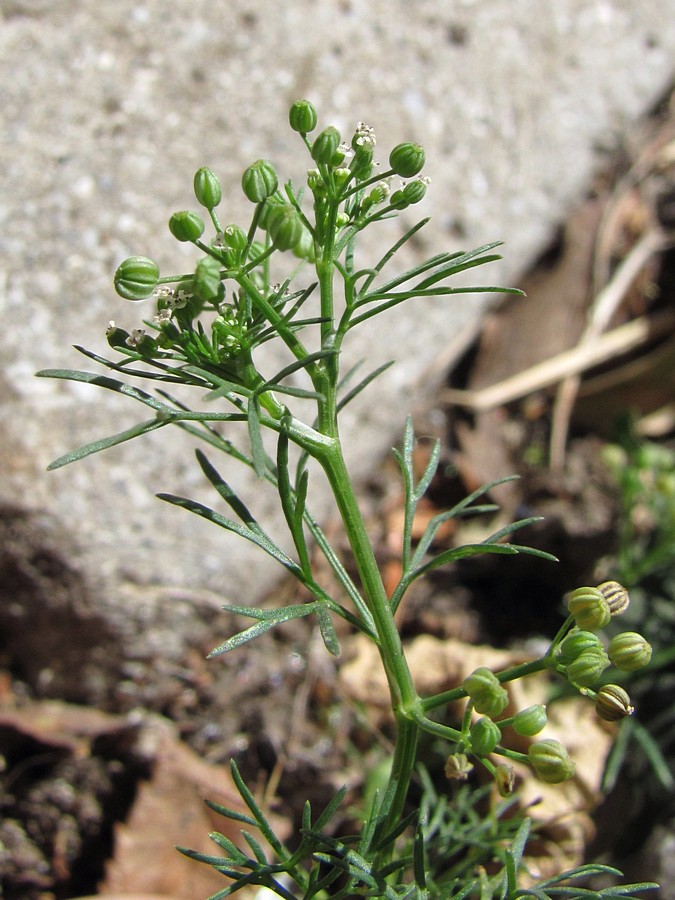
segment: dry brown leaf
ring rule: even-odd
[[[151,719],[146,728],[145,737],[154,760],[152,779],[140,784],[132,810],[126,822],[117,826],[115,833],[115,855],[108,865],[102,892],[121,895],[132,893],[160,894],[168,900],[189,900],[208,895],[227,886],[225,878],[211,868],[188,859],[175,850],[177,845],[218,856],[218,848],[208,837],[209,831],[218,830],[234,841],[240,841],[239,828],[227,819],[215,815],[204,805],[204,796],[225,806],[242,810],[242,803],[232,781],[229,769],[207,764],[177,739],[171,725],[163,720]]]
[[[129,727],[126,719],[91,708],[69,704],[59,701],[39,701],[20,706],[0,709],[0,726],[11,728],[48,746],[65,750],[80,756],[88,754],[91,741],[101,735]]]

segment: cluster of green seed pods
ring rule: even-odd
[[[558,646],[555,661],[570,683],[582,689],[594,687],[600,683],[606,670],[611,666],[623,672],[634,672],[649,664],[653,649],[643,636],[636,632],[629,631],[616,634],[611,638],[606,646],[595,632],[605,627],[612,618],[625,612],[629,604],[628,591],[615,581],[607,581],[596,587],[582,587],[572,592],[567,599],[567,606],[574,623],[573,627]],[[617,685],[606,685],[598,693],[605,691],[602,700],[595,702],[599,717],[613,721],[630,714],[633,710],[625,690]]]
[[[618,582],[608,581],[594,587],[581,587],[566,597],[570,618],[543,660],[543,666],[562,674],[569,683],[594,700],[597,715],[606,721],[617,722],[634,712],[629,695],[619,684],[603,683],[605,671],[612,666],[622,672],[635,672],[650,663],[652,649],[642,635],[628,631],[615,634],[606,645],[597,633],[615,616],[622,614],[629,605],[629,594]],[[541,780],[552,784],[567,780],[574,775],[574,765],[563,744],[553,738],[544,738],[531,743],[525,756],[520,757],[501,744],[507,728],[524,737],[537,737],[547,724],[546,707],[536,704],[503,719],[510,701],[503,683],[512,677],[508,672],[497,675],[486,667],[478,667],[463,680],[462,687],[469,701],[467,713],[478,713],[480,717],[465,727],[457,751],[448,758],[445,775],[454,779],[465,779],[473,767],[468,761],[469,755],[477,758],[491,770],[501,794],[507,795],[513,788],[514,775],[508,763],[494,766],[486,759],[495,753],[527,761]]]
[[[262,281],[255,262],[266,260],[273,251],[291,251],[297,258],[313,265],[342,229],[359,230],[372,220],[403,209],[424,199],[428,179],[416,178],[426,162],[423,148],[410,141],[396,145],[388,156],[389,168],[378,177],[374,155],[376,140],[372,127],[359,122],[349,144],[343,142],[339,129],[329,124],[311,140],[308,136],[316,130],[319,116],[309,100],[298,100],[289,109],[289,125],[304,140],[314,167],[308,171],[307,182],[314,199],[314,223],[300,209],[299,196],[290,183],[282,188],[274,165],[266,159],[258,159],[246,168],[240,181],[244,195],[255,207],[251,226],[246,230],[233,223],[222,228],[217,211],[224,197],[217,173],[204,165],[194,174],[193,185],[196,200],[209,217],[188,209],[173,213],[167,223],[172,236],[181,243],[192,243],[205,253],[191,274],[161,277],[158,264],[147,256],[133,256],[120,263],[113,280],[118,295],[133,302],[155,296],[158,310],[152,322],[160,334],[152,338],[144,329],[136,329],[131,335],[114,325],[109,331],[109,342],[118,349],[126,346],[145,356],[180,345],[184,354],[188,344],[196,354],[192,361],[206,354],[210,363],[232,357],[243,350],[242,338],[255,332],[244,314],[245,296],[239,282],[240,307],[236,326],[230,330],[231,315],[220,315],[225,296],[225,282],[246,273],[256,284]],[[204,310],[204,304],[212,306],[216,314],[210,340],[200,328],[192,327],[192,318]],[[391,191],[389,181],[395,176],[414,179]],[[206,234],[208,217],[217,232],[209,244]],[[179,306],[172,301],[181,294],[183,312],[177,313]],[[177,290],[166,286],[178,283]]]

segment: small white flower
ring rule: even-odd
[[[171,308],[168,307],[158,310],[157,314],[153,317],[153,323],[161,327],[161,326],[167,323],[171,320],[173,313]]]
[[[105,333],[107,337],[111,336],[117,329],[116,323],[112,319],[108,323]]]
[[[135,348],[142,342],[146,335],[146,330],[142,328],[138,328],[133,330],[127,338],[125,342],[128,347]]]
[[[342,153],[345,159],[349,159],[353,156],[354,152],[353,148],[346,142],[341,142],[338,149],[340,153]]]
[[[376,145],[376,138],[374,128],[361,121],[359,121],[356,126],[355,143],[359,146],[369,146],[373,149]]]
[[[192,294],[182,288],[177,291],[172,292],[172,297],[168,298],[168,303],[171,309],[180,309],[186,306]]]

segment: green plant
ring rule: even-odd
[[[292,557],[269,534],[201,449],[196,460],[230,515],[183,497],[162,492],[160,499],[202,517],[256,545],[298,581],[310,599],[278,609],[224,606],[254,623],[225,641],[210,654],[220,655],[291,619],[314,615],[329,654],[341,651],[333,620],[337,615],[376,644],[386,677],[396,732],[387,785],[374,795],[356,836],[337,836],[330,827],[346,793],[341,789],[318,815],[307,803],[299,837],[291,850],[279,838],[234,764],[231,772],[248,813],[212,805],[215,810],[242,824],[242,847],[219,834],[211,835],[222,855],[183,852],[215,868],[233,882],[213,897],[223,897],[253,883],[284,897],[430,897],[598,896],[561,883],[589,873],[585,868],[522,890],[517,885],[530,822],[523,820],[506,848],[491,840],[491,863],[498,862],[498,874],[435,879],[428,864],[430,856],[451,858],[458,841],[424,803],[419,810],[406,806],[422,733],[447,743],[447,777],[463,780],[475,761],[488,771],[504,796],[514,789],[510,761],[529,763],[545,782],[558,782],[573,776],[574,766],[560,742],[535,741],[527,754],[508,748],[506,727],[517,723],[523,733],[536,734],[543,722],[541,710],[503,715],[510,699],[504,684],[540,671],[558,672],[591,697],[598,666],[574,680],[576,653],[559,654],[562,641],[581,627],[595,631],[607,624],[612,610],[601,588],[581,588],[570,601],[570,614],[543,657],[496,673],[480,667],[456,689],[422,698],[415,687],[394,616],[412,583],[430,571],[470,555],[530,553],[548,560],[551,555],[511,542],[512,535],[534,519],[514,521],[478,543],[433,552],[437,530],[452,517],[493,513],[496,508],[486,498],[498,482],[486,485],[431,521],[418,542],[413,541],[413,518],[439,463],[438,443],[419,478],[412,465],[415,436],[410,418],[405,424],[401,449],[395,451],[405,490],[401,578],[391,596],[387,596],[343,453],[338,422],[341,411],[389,367],[384,365],[355,382],[356,371],[340,373],[342,344],[354,327],[406,301],[504,288],[450,286],[450,278],[496,259],[493,243],[468,252],[442,252],[401,272],[386,275],[396,254],[417,235],[425,220],[409,228],[374,264],[364,265],[357,256],[359,234],[424,199],[428,179],[417,177],[425,162],[421,146],[406,142],[392,149],[384,172],[374,168],[374,131],[360,122],[348,145],[331,125],[309,140],[318,118],[311,103],[301,100],[291,107],[290,122],[314,163],[307,176],[310,197],[288,181],[281,189],[273,164],[259,159],[244,171],[242,189],[253,206],[249,225],[222,224],[216,209],[223,195],[216,174],[202,167],[194,178],[195,193],[216,234],[206,243],[204,222],[198,213],[183,210],[171,216],[168,227],[177,240],[194,244],[201,255],[192,272],[164,277],[151,259],[137,256],[123,262],[114,277],[118,293],[127,300],[153,298],[154,316],[130,332],[110,323],[107,340],[122,358],[113,361],[78,347],[85,356],[118,374],[160,383],[154,395],[116,378],[74,370],[47,370],[40,375],[94,384],[129,397],[152,410],[151,418],[130,429],[74,450],[52,463],[52,469],[168,425],[176,425],[275,486],[294,548]],[[353,579],[309,508],[311,459],[324,474],[345,527],[359,579]],[[284,347],[288,360],[276,374],[266,374],[262,346],[273,340]],[[203,391],[204,409],[191,409],[168,392],[172,384]],[[461,698],[467,702],[459,729],[438,721],[437,711]],[[321,553],[342,591],[338,596],[321,585],[312,561]],[[273,280],[273,263],[282,266],[287,250],[299,259],[298,269],[278,283]],[[649,884],[605,891],[607,896],[624,895]],[[244,428],[245,446],[234,443],[237,427]],[[294,286],[308,270],[316,280]],[[390,188],[398,176],[415,179]],[[443,803],[450,821],[457,811]]]

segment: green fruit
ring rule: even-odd
[[[565,748],[559,741],[552,739],[546,739],[532,744],[527,752],[529,760],[539,778],[546,783],[557,784],[569,779],[574,775],[575,768]]]
[[[418,174],[424,166],[425,160],[425,153],[422,147],[415,143],[406,142],[398,145],[391,152],[389,158],[389,164],[394,173],[404,178],[412,177]]]
[[[116,292],[125,299],[136,301],[144,299],[152,294],[159,281],[159,267],[152,259],[140,256],[134,256],[123,261],[117,269],[114,276],[114,284]]]
[[[494,718],[502,713],[508,704],[509,700],[506,690],[502,687],[494,673],[485,667],[480,667],[464,679],[462,686],[472,701],[475,710],[479,713]]]
[[[566,673],[568,679],[571,683],[583,687],[588,687],[598,682],[604,671],[610,664],[609,658],[603,649],[592,649],[583,652],[567,666]]]
[[[289,113],[289,122],[292,130],[304,135],[314,130],[318,122],[317,112],[313,104],[307,100],[297,100],[291,107]]]
[[[415,204],[421,201],[426,194],[427,186],[426,182],[420,179],[417,179],[405,185],[403,189],[403,195],[409,204]]]
[[[251,202],[260,203],[274,194],[278,185],[278,178],[275,169],[269,161],[260,159],[255,162],[244,171],[242,178],[242,187],[245,195]]]
[[[206,167],[201,167],[194,176],[194,192],[199,203],[209,210],[211,210],[219,204],[222,198],[222,192],[220,182],[218,178],[212,170]]]
[[[501,738],[501,732],[499,727],[489,717],[482,717],[475,722],[471,728],[470,732],[471,748],[473,753],[478,756],[486,756],[493,752]]]
[[[169,220],[169,228],[173,236],[180,242],[193,242],[199,239],[203,233],[205,228],[203,220],[194,212],[184,210],[174,213]]]
[[[304,227],[295,209],[286,203],[273,208],[270,214],[267,230],[276,248],[280,250],[289,250],[296,246],[302,238]]]
[[[312,146],[311,154],[315,162],[323,164],[331,164],[336,156],[341,140],[340,132],[333,126],[328,126],[316,138]]]
[[[568,610],[574,618],[576,624],[580,629],[588,631],[598,631],[609,623],[611,616],[610,608],[607,601],[600,590],[594,587],[581,587],[572,592],[567,599]]]
[[[588,650],[593,650],[604,649],[601,641],[594,633],[587,631],[582,631],[574,630],[564,638],[559,647],[560,653],[559,658],[562,663],[567,665],[584,652]]]
[[[544,728],[547,723],[546,707],[540,705],[534,705],[518,712],[514,717],[512,725],[517,734],[530,737],[536,735]]]
[[[649,664],[652,654],[652,647],[641,634],[633,632],[625,632],[614,636],[610,641],[607,652],[612,664],[622,671],[631,672],[639,670]]]

